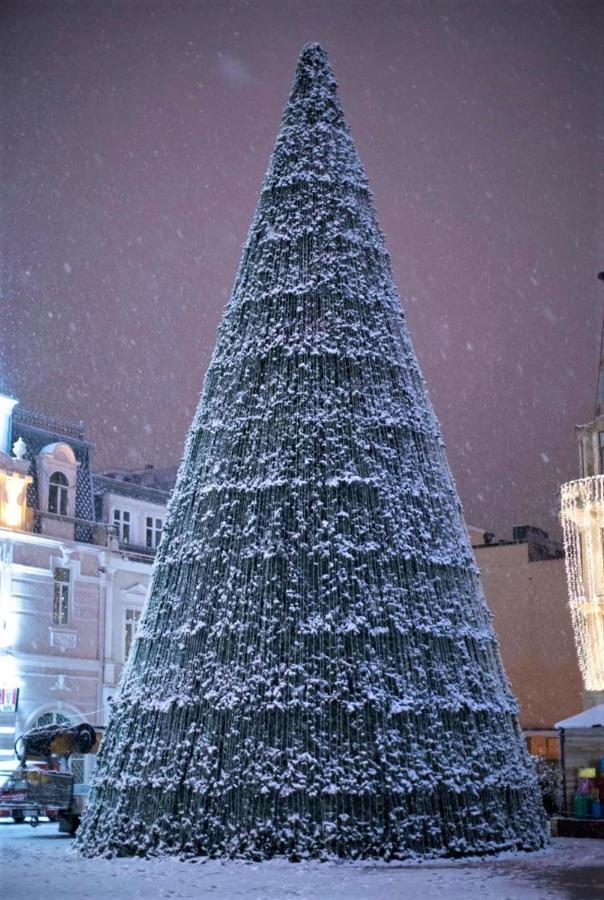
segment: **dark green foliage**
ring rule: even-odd
[[[516,707],[505,678],[439,432],[415,358],[363,170],[343,116],[330,66],[320,46],[305,47],[185,451],[156,563],[147,607],[103,744],[96,787],[77,841],[82,853],[180,853],[222,856],[379,857],[480,853],[544,845],[543,813],[534,774],[518,730]]]

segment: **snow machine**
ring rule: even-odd
[[[59,823],[59,831],[75,834],[88,795],[88,785],[76,783],[74,775],[69,766],[70,757],[74,754],[97,754],[103,732],[88,723],[65,723],[34,728],[20,736],[15,743],[15,753],[20,763],[0,787],[0,816],[11,816],[15,822],[24,822],[27,817],[33,827],[37,826],[40,817],[44,816]]]

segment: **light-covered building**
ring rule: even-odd
[[[22,409],[14,399],[0,396],[0,767],[12,765],[15,737],[32,726],[77,718],[100,726],[106,722],[108,706],[129,650],[145,598],[153,559],[163,526],[168,492],[157,488],[153,470],[93,475],[91,469],[92,446],[86,441],[83,426]],[[158,472],[158,483],[169,487],[174,469]]]
[[[578,657],[584,684],[583,706],[587,708],[604,703],[604,372],[601,366],[597,401],[594,420],[577,428],[580,478],[562,485],[561,494],[561,517],[564,530],[568,592]]]
[[[579,479],[563,484],[561,491],[561,519],[564,531],[568,591],[577,651],[584,687],[583,705],[586,709],[604,703],[604,354],[604,325],[603,327],[596,397],[593,420],[576,428],[579,453]],[[604,272],[597,276],[604,281]]]

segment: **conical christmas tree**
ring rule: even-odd
[[[415,358],[364,172],[345,121],[326,54],[318,45],[304,49],[185,452],[153,574],[149,598],[102,748],[96,784],[77,842],[84,854],[160,852],[249,857],[403,856],[476,853],[544,845],[543,813],[481,589],[440,435]]]

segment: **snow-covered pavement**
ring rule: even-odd
[[[236,900],[399,900],[425,900],[432,897],[441,900],[542,900],[556,898],[587,900],[604,897],[604,843],[593,840],[556,839],[548,850],[531,855],[476,861],[426,863],[418,865],[355,863],[307,863],[291,864],[281,860],[264,863],[223,862],[183,862],[173,859],[80,859],[73,854],[71,838],[57,834],[57,825],[42,825],[35,830],[26,825],[0,824],[0,895],[11,900],[36,900],[72,897],[82,900],[169,900]]]

